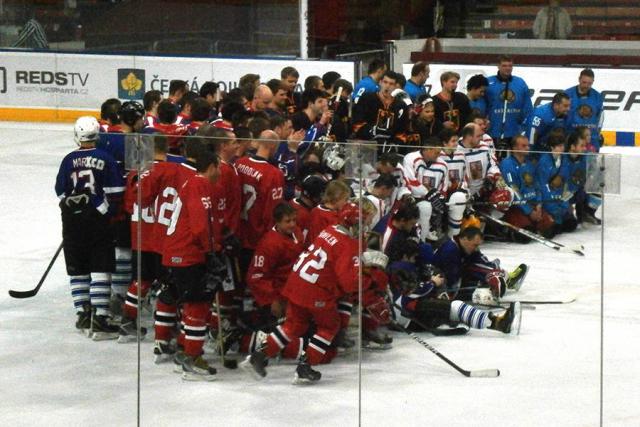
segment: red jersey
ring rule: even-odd
[[[213,250],[213,210],[211,198],[211,182],[203,176],[198,174],[189,179],[179,190],[175,206],[167,232],[162,258],[162,264],[168,267],[183,267],[205,263],[205,255]]]
[[[143,209],[141,215],[142,222],[141,225],[141,235],[142,237],[139,248],[138,243],[138,206],[137,202],[138,190],[138,186],[137,171],[130,171],[127,176],[126,183],[124,201],[124,209],[130,216],[131,248],[136,251],[153,252],[157,252],[154,236],[155,220],[153,206],[148,206]]]
[[[214,206],[217,211],[216,215],[221,225],[235,234],[240,220],[240,214],[242,202],[242,195],[240,179],[234,166],[220,159],[219,168],[219,176],[214,188]]]
[[[187,127],[183,125],[179,124],[172,124],[158,123],[153,127],[161,133],[168,136],[168,141],[169,151],[173,152],[173,153],[177,152],[184,142],[183,136],[187,134]]]
[[[199,122],[193,121],[187,125],[187,133],[190,135],[196,135],[196,134],[198,130],[203,124],[203,122]]]
[[[303,237],[306,241],[309,231],[310,223],[310,214],[312,209],[306,206],[298,199],[293,199],[288,202],[297,212],[296,222],[299,228],[301,229]]]
[[[263,236],[256,248],[246,278],[246,282],[256,302],[260,306],[270,305],[274,301],[281,298],[280,291],[286,282],[292,267],[303,249],[303,239],[301,231],[298,227],[291,236],[285,235],[277,231],[274,227]]]
[[[157,117],[149,113],[146,113],[144,119],[144,127],[146,127],[155,128],[155,127],[158,122],[158,121]]]
[[[187,115],[181,112],[181,113],[178,114],[176,118],[175,124],[182,125],[188,125],[192,120],[190,115]]]
[[[309,230],[306,241],[310,243],[320,234],[320,232],[329,226],[338,224],[339,220],[338,211],[330,209],[321,204],[315,207],[310,211],[309,222]]]
[[[156,162],[152,170],[143,173],[140,183],[142,202],[143,207],[152,207],[153,215],[155,220],[153,230],[153,251],[159,253],[163,253],[163,248],[171,218],[176,208],[178,191],[185,183],[190,178],[196,175],[196,169],[188,163]]]
[[[336,307],[336,301],[344,295],[357,292],[359,264],[358,241],[347,234],[337,226],[330,226],[325,229],[314,239],[312,244],[298,258],[281,293],[285,297],[294,304],[311,309],[330,309]]]
[[[255,156],[241,158],[236,161],[235,165],[240,181],[242,192],[242,203],[241,218],[237,234],[245,248],[253,249],[264,234],[274,225],[273,216],[273,209],[283,198],[284,177],[279,168],[268,163],[265,159]]]

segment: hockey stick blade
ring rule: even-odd
[[[492,378],[500,376],[500,371],[497,369],[483,369],[485,370],[481,370],[469,371],[469,377],[486,378]]]
[[[52,267],[63,248],[63,243],[61,242],[49,264],[46,269],[43,275],[38,283],[35,288],[27,291],[23,291],[9,290],[8,292],[11,297],[19,299],[29,298],[35,296],[38,292]]]

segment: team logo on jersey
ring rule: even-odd
[[[382,109],[378,109],[378,114],[376,124],[378,128],[385,129],[390,129],[393,127],[395,116],[393,112],[386,110]]]
[[[593,109],[587,104],[582,104],[578,109],[578,114],[581,118],[586,119],[590,119],[593,115]]]
[[[482,163],[480,160],[478,160],[470,162],[469,167],[471,178],[475,180],[483,178]]]
[[[449,170],[449,177],[450,185],[452,189],[457,189],[460,181],[460,174],[458,170]]]
[[[500,94],[500,98],[503,102],[505,100],[508,102],[513,102],[515,99],[515,94],[512,90],[508,89],[510,90],[503,90]]]
[[[534,183],[534,179],[532,175],[530,173],[526,172],[523,175],[523,179],[525,186],[529,187],[533,185]]]
[[[423,185],[429,189],[433,189],[435,187],[436,181],[435,177],[429,176],[424,176],[423,179]]]
[[[118,97],[122,99],[142,99],[145,92],[145,70],[124,68],[125,69],[118,69]]]

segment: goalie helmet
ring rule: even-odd
[[[74,138],[75,142],[79,145],[84,142],[97,141],[99,137],[100,126],[98,122],[95,117],[89,116],[84,116],[79,118],[78,118],[74,126]]]
[[[491,306],[498,305],[499,302],[493,294],[490,288],[476,288],[472,295],[472,301],[474,304],[478,304]]]
[[[339,214],[339,223],[347,229],[352,237],[358,237],[360,230],[359,226],[360,224],[360,206],[358,202],[360,202],[362,206],[362,224],[364,228],[364,231],[366,231],[371,220],[377,209],[371,201],[367,198],[362,198],[362,199],[347,203],[342,209]]]
[[[145,113],[143,106],[139,103],[135,101],[128,101],[123,103],[118,111],[118,115],[123,123],[133,127],[138,120],[143,118]]]
[[[346,162],[346,157],[344,152],[344,148],[338,144],[333,144],[325,149],[323,153],[323,160],[327,168],[333,171],[340,171],[344,166]]]

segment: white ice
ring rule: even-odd
[[[524,310],[521,336],[509,337],[490,331],[474,331],[463,337],[435,337],[425,334],[423,338],[466,369],[500,368],[501,377],[488,379],[465,378],[408,337],[395,332],[393,349],[382,353],[365,352],[362,363],[361,425],[498,426],[599,426],[600,400],[600,227],[590,226],[557,238],[564,244],[585,244],[586,257],[556,252],[541,245],[487,244],[483,250],[491,257],[499,257],[507,269],[525,261],[532,268],[521,291],[512,298],[557,300],[577,296],[575,303]],[[137,373],[136,345],[91,341],[76,332],[74,314],[62,256],[57,262],[38,295],[30,299],[19,300],[8,297],[7,289],[30,289],[36,284],[61,240],[59,212],[53,188],[58,166],[63,156],[74,148],[70,125],[21,124],[1,123],[0,128],[0,194],[2,198],[0,245],[0,425],[7,426],[27,425],[74,426],[136,425]],[[310,387],[290,386],[294,368],[291,363],[270,364],[268,377],[259,383],[240,371],[225,370],[216,362],[220,377],[213,383],[184,383],[169,365],[153,365],[151,339],[142,343],[141,372],[141,424],[146,426],[265,425],[357,425],[359,421],[358,363],[355,353],[318,369],[324,374],[320,383]],[[638,229],[640,157],[629,155],[623,159],[623,195],[606,197],[604,331],[604,426],[640,426],[640,354],[639,268]]]

